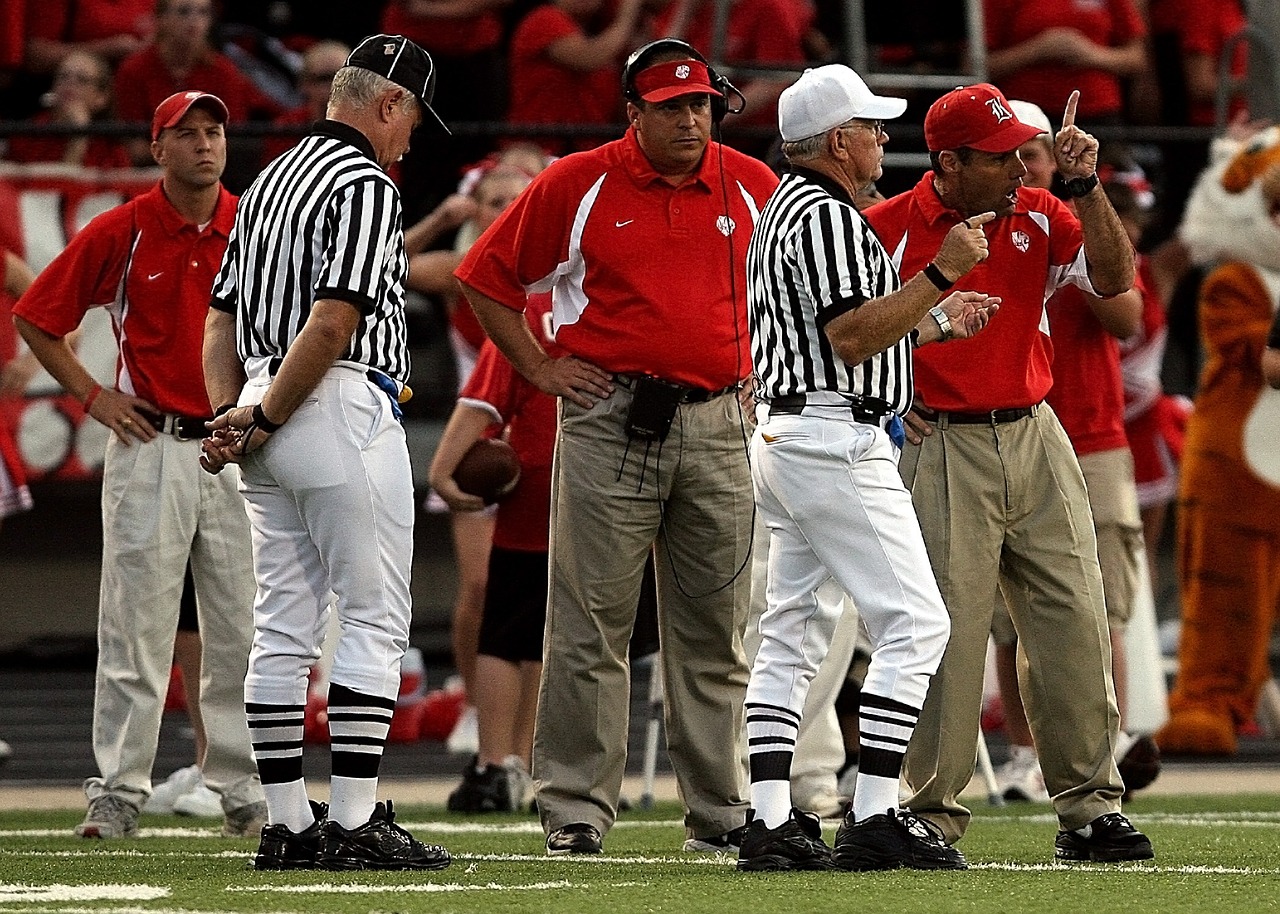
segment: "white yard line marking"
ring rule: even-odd
[[[279,886],[227,886],[224,891],[231,892],[255,893],[314,894],[318,893],[333,894],[369,894],[414,892],[419,893],[437,893],[479,891],[530,891],[590,887],[585,884],[575,884],[565,880],[560,881],[510,885],[492,883],[467,885],[452,883],[420,883],[371,885],[322,883],[307,885]]]
[[[171,893],[168,887],[134,884],[89,884],[75,885],[57,884],[41,885],[0,883],[0,903],[11,904],[18,902],[28,903],[74,901],[119,900],[153,900],[167,896]]]

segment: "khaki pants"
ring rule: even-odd
[[[606,832],[615,819],[627,753],[630,680],[627,650],[634,623],[646,556],[655,548],[658,618],[664,682],[668,748],[685,808],[690,837],[719,835],[743,824],[745,815],[738,751],[748,669],[741,644],[750,595],[749,548],[752,536],[753,494],[744,447],[747,435],[734,395],[679,407],[667,439],[660,445],[628,441],[623,428],[632,393],[620,384],[611,397],[586,410],[563,400],[553,476],[549,590],[542,679],[533,760],[541,819],[546,832],[581,821]]]
[[[102,501],[104,547],[101,576],[93,733],[94,752],[100,774],[84,782],[88,799],[112,793],[140,807],[151,793],[151,780],[173,650],[186,564],[191,560],[202,646],[201,709],[209,746],[203,772],[206,783],[221,795],[226,811],[264,799],[251,749],[243,701],[243,687],[250,646],[254,590],[249,525],[234,466],[213,477],[199,467],[200,443],[161,434],[151,441],[124,445],[113,435],[108,440],[103,474]]]
[[[1046,782],[1063,828],[1078,828],[1104,813],[1118,811],[1123,786],[1113,759],[1119,721],[1112,680],[1109,636],[1093,525],[1083,478],[1070,444],[1051,408],[1041,405],[1037,416],[999,425],[938,425],[920,447],[907,447],[900,465],[918,514],[932,565],[952,620],[951,637],[907,754],[904,772],[912,792],[908,807],[938,823],[950,843],[961,838],[971,815],[956,799],[974,773],[987,640],[1002,566],[1009,585],[1018,592],[1013,618],[1023,651],[1019,681]]]

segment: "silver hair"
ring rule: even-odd
[[[781,147],[781,151],[788,161],[803,161],[821,157],[826,153],[829,130],[819,134],[794,141],[784,142]]]
[[[341,102],[347,102],[356,107],[365,107],[372,104],[378,97],[388,90],[399,90],[405,92],[405,99],[401,102],[409,111],[416,110],[417,100],[413,93],[394,82],[368,69],[352,66],[343,66],[334,76],[330,92],[329,107]]]

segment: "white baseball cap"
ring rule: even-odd
[[[1016,118],[1024,124],[1040,129],[1043,133],[1051,135],[1048,139],[1052,140],[1053,129],[1049,119],[1040,106],[1030,102],[1014,99],[1009,99],[1009,105]]]
[[[841,64],[831,64],[815,68],[806,69],[797,81],[781,93],[778,103],[779,128],[783,141],[791,142],[822,134],[852,119],[885,120],[900,117],[908,106],[905,99],[874,95],[861,77],[849,67]]]

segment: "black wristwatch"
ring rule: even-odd
[[[1086,177],[1080,177],[1064,180],[1063,185],[1068,195],[1072,198],[1080,198],[1085,196],[1091,192],[1099,183],[1099,179],[1096,172]]]

